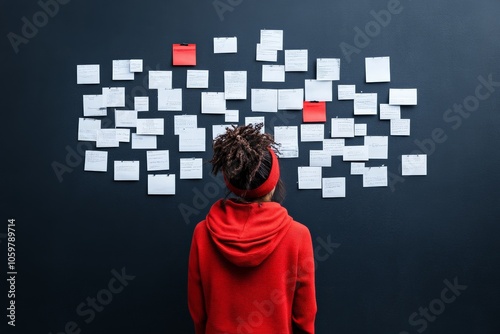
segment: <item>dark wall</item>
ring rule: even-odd
[[[310,228],[316,251],[318,316],[317,333],[498,333],[499,265],[499,176],[500,74],[499,65],[500,3],[496,1],[347,1],[250,0],[190,1],[67,1],[45,19],[40,4],[35,1],[1,2],[2,136],[3,157],[1,165],[2,185],[1,274],[1,310],[7,308],[7,218],[16,219],[16,327],[8,326],[6,315],[2,315],[2,333],[171,333],[193,332],[186,301],[187,262],[192,230],[215,199],[225,195],[225,190],[209,174],[209,164],[204,167],[204,180],[178,180],[179,158],[195,156],[210,160],[211,125],[224,123],[221,115],[200,115],[200,90],[183,89],[183,113],[199,115],[198,126],[207,128],[207,153],[178,153],[178,139],[173,134],[173,115],[181,112],[156,112],[156,91],[147,89],[147,69],[173,70],[173,87],[185,88],[186,67],[171,67],[171,44],[185,42],[197,44],[198,69],[210,69],[210,91],[223,91],[223,70],[247,70],[249,88],[301,88],[306,78],[315,78],[315,58],[327,57],[341,58],[341,80],[334,83],[334,101],[327,104],[326,137],[330,128],[330,118],[352,116],[352,101],[336,101],[336,84],[356,84],[358,91],[379,93],[379,103],[387,102],[389,88],[418,88],[418,106],[403,108],[402,116],[411,119],[411,137],[389,137],[389,160],[368,162],[370,166],[385,164],[391,173],[388,188],[363,188],[361,176],[349,176],[349,164],[334,156],[332,168],[323,168],[323,176],[346,176],[347,198],[322,199],[320,190],[297,190],[297,167],[307,165],[309,149],[321,149],[321,143],[300,143],[300,158],[281,160],[283,178],[289,192],[284,204],[294,218]],[[148,196],[145,150],[130,150],[130,143],[109,150],[108,173],[83,172],[82,155],[88,144],[77,141],[78,118],[82,116],[82,94],[98,94],[102,86],[126,86],[127,97],[150,95],[151,111],[141,117],[165,117],[166,134],[158,139],[158,149],[170,149],[171,173],[177,174],[176,196]],[[285,84],[261,83],[261,63],[255,61],[255,46],[261,29],[284,29],[284,49],[309,49],[309,72],[287,73]],[[228,108],[240,109],[240,125],[245,116],[265,116],[268,125],[301,125],[301,111],[267,114],[250,112],[250,92],[246,101],[228,101]],[[391,83],[364,84],[364,57],[391,56]],[[111,60],[143,58],[145,71],[130,82],[111,81]],[[428,155],[428,176],[401,177],[399,156],[417,150]],[[140,182],[113,182],[112,160],[141,160]],[[101,64],[101,85],[93,86],[76,85],[76,64]],[[212,38],[224,36],[238,36],[238,54],[213,55]],[[369,135],[388,135],[389,125],[374,116],[355,117],[368,125]],[[16,53],[8,34],[23,35],[23,26],[35,19],[41,27],[34,31],[24,27],[25,36]],[[374,17],[389,6],[394,12],[379,25]],[[195,212],[185,219],[178,206],[190,206]],[[341,51],[348,44],[356,50],[347,55]],[[357,36],[366,29],[372,29],[367,39]],[[107,118],[112,126],[113,114],[109,108]],[[358,137],[347,144],[363,143]],[[282,51],[277,63],[284,64]]]

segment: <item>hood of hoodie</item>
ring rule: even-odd
[[[218,249],[229,261],[238,266],[245,267],[252,267],[257,266],[263,262],[274,250],[278,245],[290,227],[293,220],[288,214],[287,210],[278,203],[274,202],[252,203],[243,203],[232,200],[219,200],[211,208],[206,218],[206,224],[212,239]]]

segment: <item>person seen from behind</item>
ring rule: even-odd
[[[213,141],[212,171],[215,175],[221,171],[228,189],[228,196],[215,202],[204,219],[194,229],[189,258],[188,281],[188,304],[196,334],[315,334],[314,326],[317,309],[315,291],[314,261],[311,236],[307,227],[293,220],[281,203],[284,197],[284,189],[280,177],[280,169],[276,151],[278,146],[271,135],[261,132],[262,125],[231,126]],[[228,198],[231,192],[237,197]]]

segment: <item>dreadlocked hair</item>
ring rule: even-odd
[[[220,135],[214,140],[213,145],[214,154],[211,161],[212,165],[212,173],[216,175],[220,171],[224,173],[225,177],[235,186],[241,189],[254,189],[261,185],[268,177],[271,169],[272,159],[271,155],[268,150],[269,146],[277,151],[277,144],[271,135],[266,133],[260,133],[264,123],[259,123],[254,125],[237,126],[227,127],[225,133]]]

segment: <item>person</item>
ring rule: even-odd
[[[213,145],[212,172],[216,175],[221,171],[229,191],[238,197],[220,199],[213,204],[204,220],[197,224],[193,233],[188,266],[188,307],[193,320],[196,334],[285,334],[298,333],[313,334],[317,309],[315,291],[314,261],[311,236],[307,227],[295,221],[278,201],[282,200],[284,195],[278,159],[275,151],[278,147],[271,135],[261,132],[263,124],[226,127],[226,132],[215,139]]]

